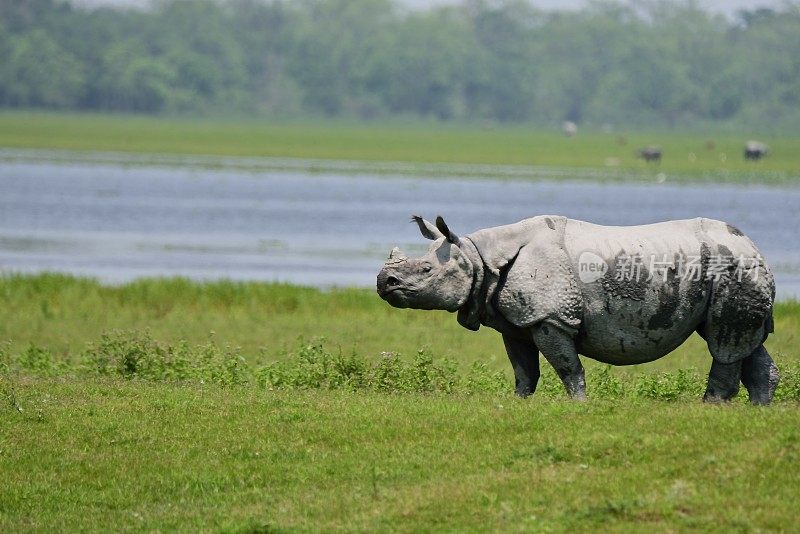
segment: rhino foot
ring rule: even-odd
[[[776,365],[762,344],[749,356],[743,361],[742,368],[742,375],[741,379],[748,392],[751,403],[755,405],[766,405],[770,404],[780,380],[780,374]]]
[[[721,403],[729,401],[738,394],[742,368],[742,361],[725,364],[713,359],[708,381],[707,388],[703,398],[703,402],[716,403]]]

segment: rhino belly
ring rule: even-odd
[[[665,278],[644,273],[640,280],[618,280],[613,268],[601,279],[591,284],[582,284],[583,308],[583,317],[577,338],[578,349],[581,354],[608,363],[624,365],[648,362],[666,355],[685,341],[705,319],[709,301],[710,285],[706,280],[679,277],[671,269]]]
[[[668,354],[684,342],[695,330],[700,323],[703,315],[702,311],[688,310],[684,317],[666,326],[655,328],[649,325],[662,321],[664,317],[661,313],[644,313],[635,306],[628,305],[626,310],[618,309],[611,313],[591,314],[585,316],[576,340],[577,349],[580,354],[602,362],[617,365],[632,365],[656,360]]]

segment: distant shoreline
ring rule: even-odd
[[[414,175],[526,179],[617,181],[721,182],[790,185],[800,184],[800,137],[759,137],[770,146],[770,154],[760,162],[745,162],[741,152],[747,135],[696,133],[618,131],[614,132],[582,131],[570,139],[557,132],[510,126],[489,128],[476,125],[453,126],[422,123],[360,123],[333,121],[282,122],[211,119],[187,119],[118,115],[0,112],[0,160],[70,161],[160,165],[192,165],[260,170],[277,170],[355,174]],[[649,145],[661,146],[664,154],[661,163],[651,165],[636,157],[636,149]]]

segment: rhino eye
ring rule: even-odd
[[[393,276],[389,276],[386,281],[387,286],[395,286],[399,285],[399,280]]]
[[[430,272],[432,268],[431,264],[427,263],[424,263],[421,268],[423,272]]]

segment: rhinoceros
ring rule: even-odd
[[[655,146],[649,146],[639,150],[637,153],[638,157],[643,159],[647,162],[653,162],[660,163],[662,156],[662,148]]]
[[[553,366],[571,398],[586,399],[584,370],[578,354],[613,365],[632,365],[656,360],[676,349],[695,331],[706,341],[712,360],[704,401],[725,402],[737,394],[742,381],[753,404],[770,404],[779,380],[778,369],[763,344],[773,329],[774,278],[754,243],[733,225],[707,218],[670,221],[637,226],[603,226],[559,216],[541,215],[503,226],[483,229],[461,237],[452,232],[440,216],[435,224],[413,215],[423,236],[433,242],[424,256],[410,260],[395,246],[377,277],[377,294],[394,307],[457,312],[458,322],[467,329],[478,330],[481,324],[499,331],[514,372],[516,393],[523,398],[534,392],[540,376],[538,352]]]
[[[765,144],[758,141],[750,140],[745,143],[744,152],[744,156],[745,160],[757,161],[768,154],[770,148]]]

